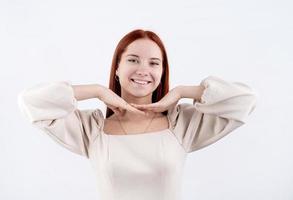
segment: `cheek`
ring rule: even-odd
[[[155,78],[156,82],[160,82],[162,77],[162,70],[158,70],[157,72],[153,74],[154,78]]]
[[[125,65],[123,65],[122,67],[121,65],[120,72],[120,76],[124,79],[122,80],[127,79],[131,76],[131,75],[133,72],[132,68]]]

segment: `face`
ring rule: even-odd
[[[155,91],[160,82],[163,70],[162,61],[162,55],[161,50],[157,44],[151,40],[147,39],[138,39],[128,45],[128,46],[121,56],[120,62],[116,71],[116,74],[119,78],[121,89],[122,94],[125,98],[130,95],[133,97],[151,97],[153,91]]]

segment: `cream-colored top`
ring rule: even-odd
[[[245,123],[249,114],[254,110],[257,100],[255,91],[243,83],[226,81],[214,76],[209,76],[200,82],[205,88],[199,103],[195,100],[191,103],[179,103],[168,111],[169,128],[160,131],[128,135],[109,135],[103,132],[104,116],[101,109],[79,110],[70,82],[63,82],[41,83],[30,88],[25,89],[18,95],[18,101],[20,108],[29,121],[46,133],[62,146],[71,151],[89,159],[95,172],[102,200],[181,200],[181,181],[186,155],[209,145],[215,142]]]

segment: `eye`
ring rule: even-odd
[[[133,62],[134,61],[138,61],[135,59],[128,59],[128,61]]]
[[[155,65],[160,65],[157,63],[153,62],[150,64]]]

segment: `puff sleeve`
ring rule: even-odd
[[[242,82],[229,82],[214,76],[209,76],[202,80],[200,84],[205,88],[201,97],[200,101],[193,100],[193,104],[187,103],[182,103],[176,105],[168,111],[173,131],[181,144],[187,153],[195,151],[207,146],[215,142],[242,125],[247,121],[247,118],[255,108],[257,99],[257,92]]]
[[[89,158],[89,148],[94,139],[99,136],[101,125],[101,112],[99,109],[93,110],[81,110],[77,109],[77,101],[74,96],[74,92],[70,83],[65,81],[66,82],[61,82],[41,83],[30,88],[25,89],[18,94],[18,104],[21,111],[28,120],[32,124],[46,133],[56,142],[70,151]]]

